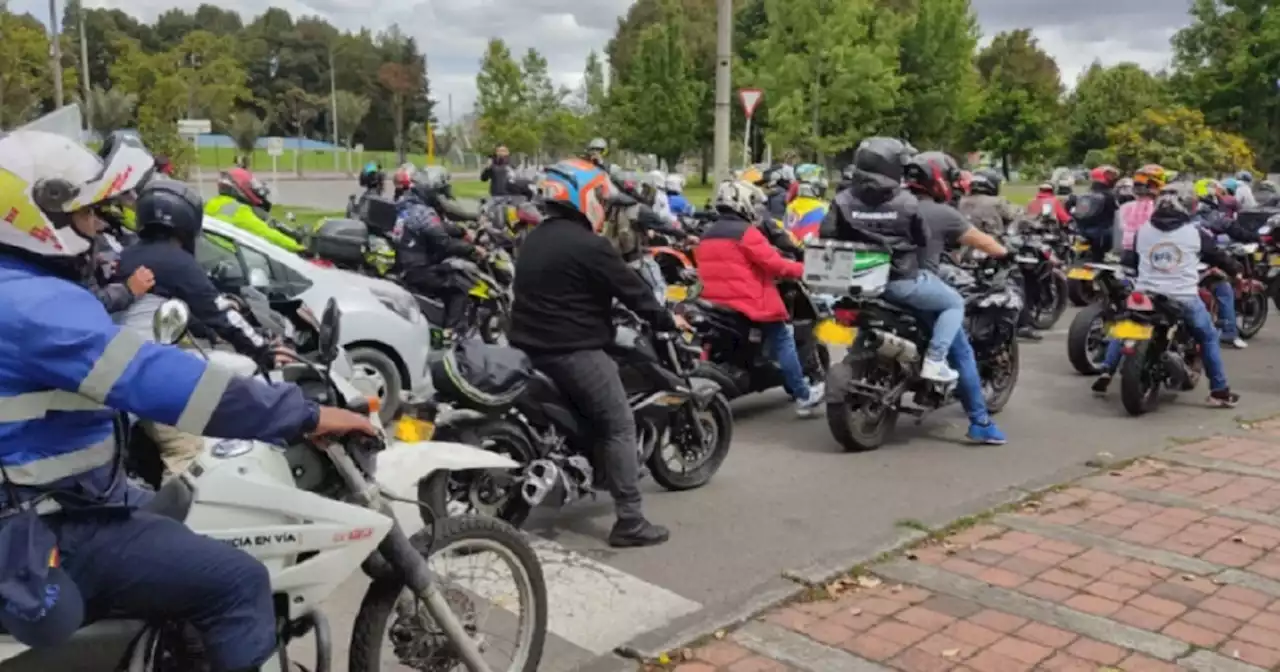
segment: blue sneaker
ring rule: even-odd
[[[981,444],[992,445],[1003,445],[1007,443],[1005,435],[998,429],[994,423],[990,422],[983,424],[971,423],[968,430],[967,437],[970,441]]]

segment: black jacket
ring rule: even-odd
[[[229,343],[239,352],[260,361],[266,356],[270,343],[247,324],[235,325],[216,304],[219,293],[209,277],[193,255],[168,241],[144,241],[123,250],[114,281],[123,283],[140,267],[145,266],[154,273],[155,285],[151,293],[163,298],[179,299],[187,304],[193,317],[191,331],[193,335],[212,340],[213,335]]]
[[[820,228],[820,238],[875,245],[889,250],[892,255],[891,280],[915,278],[919,270],[918,250],[928,245],[929,231],[920,215],[916,197],[901,188],[883,190],[870,183],[860,185],[856,180],[853,187],[836,195]]]
[[[612,243],[591,231],[585,224],[560,216],[542,221],[527,235],[516,262],[509,341],[514,346],[535,354],[604,349],[613,342],[613,300],[617,299],[656,329],[666,331],[675,329],[671,314],[655,298],[652,290],[633,269],[627,266]]]
[[[396,259],[395,268],[400,272],[416,269],[435,267],[451,257],[459,257],[470,260],[476,259],[477,249],[465,239],[465,231],[459,226],[443,220],[435,210],[421,201],[417,196],[411,194],[405,196],[400,205],[401,218],[399,235],[395,241]]]
[[[492,162],[481,171],[480,179],[489,183],[489,192],[491,197],[509,196],[508,184],[512,176],[512,169],[509,164]]]

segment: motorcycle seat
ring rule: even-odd
[[[155,493],[155,497],[141,507],[141,510],[172,519],[179,522],[184,522],[194,502],[194,489],[182,478],[172,478]]]
[[[439,325],[443,324],[444,310],[443,302],[435,298],[415,293],[413,295],[421,311],[429,324],[435,325]]]

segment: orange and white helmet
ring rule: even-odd
[[[41,131],[19,130],[0,135],[0,246],[14,248],[43,257],[76,257],[90,250],[91,241],[71,227],[70,213],[104,203],[119,195],[133,190],[149,176],[154,167],[154,158],[139,141],[116,143],[104,158],[80,143],[65,136]]]

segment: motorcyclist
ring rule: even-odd
[[[372,192],[381,194],[385,177],[380,164],[375,161],[369,161],[363,168],[358,180],[359,186],[367,192]]]
[[[195,244],[201,233],[203,221],[199,194],[183,184],[167,178],[150,180],[140,193],[136,207],[140,229],[140,242],[122,252],[115,279],[118,283],[143,268],[151,269],[156,283],[149,295],[141,297],[125,310],[112,315],[116,323],[132,329],[143,338],[150,338],[155,310],[167,299],[180,299],[187,304],[193,317],[191,332],[195,337],[224,340],[239,352],[268,368],[273,367],[272,342],[234,311],[223,311],[217,304],[219,292],[194,256]],[[169,473],[181,473],[203,450],[202,437],[157,423],[145,422],[140,425],[157,444]]]
[[[1200,275],[1197,267],[1201,261],[1221,269],[1229,275],[1237,275],[1241,269],[1235,260],[1218,248],[1212,235],[1193,223],[1197,200],[1192,187],[1184,183],[1167,185],[1157,198],[1151,219],[1139,229],[1134,238],[1134,248],[1125,252],[1121,262],[1139,272],[1134,286],[1136,291],[1173,298],[1182,306],[1184,322],[1201,346],[1201,354],[1211,391],[1206,403],[1214,407],[1233,407],[1239,402],[1239,395],[1230,391],[1221,352],[1218,331],[1199,294]],[[1101,374],[1091,386],[1095,394],[1105,394],[1122,356],[1122,342],[1114,340],[1109,343]]]
[[[144,267],[138,269],[125,282],[116,282],[115,277],[121,253],[124,248],[137,242],[135,214],[133,208],[135,197],[134,190],[151,178],[153,171],[132,173],[119,185],[121,193],[95,206],[95,213],[99,220],[99,230],[93,240],[89,257],[93,263],[85,266],[84,284],[96,295],[110,314],[128,308],[136,298],[146,294],[154,285],[154,278],[150,270]],[[98,154],[105,162],[123,143],[145,152],[145,148],[136,135],[117,131],[107,136]]]
[[[999,236],[1009,231],[1015,222],[1021,219],[1020,213],[1009,201],[1000,195],[1003,180],[999,172],[989,169],[981,169],[973,173],[969,181],[968,195],[961,197],[958,204],[959,211],[975,226],[988,235]]]
[[[480,214],[469,210],[455,200],[453,196],[450,171],[442,166],[426,166],[414,176],[413,181],[417,186],[414,191],[425,203],[450,222],[477,222]]]
[[[823,169],[815,164],[803,164],[795,170],[794,196],[788,203],[783,220],[784,228],[797,240],[803,240],[809,235],[818,236],[822,222],[828,210],[827,203],[823,200],[826,194],[827,182]]]
[[[658,217],[669,226],[676,228],[680,228],[680,223],[670,207],[666,190],[666,175],[658,170],[652,170],[645,175],[642,185],[642,197],[650,206]]]
[[[1253,179],[1253,175],[1251,171],[1247,170],[1242,170],[1237,173],[1236,178],[1238,182],[1235,196],[1238,201],[1241,210],[1246,210],[1253,209],[1258,207],[1258,202],[1254,195],[1252,187]]]
[[[1054,186],[1047,182],[1039,185],[1036,195],[1028,204],[1025,211],[1026,216],[1030,218],[1041,218],[1045,204],[1050,206],[1053,218],[1061,225],[1066,226],[1072,220],[1061,201],[1054,195]]]
[[[1124,204],[1117,210],[1116,225],[1122,234],[1118,237],[1121,244],[1120,251],[1133,249],[1133,241],[1138,230],[1149,221],[1154,210],[1156,198],[1168,183],[1169,175],[1163,167],[1157,164],[1147,164],[1138,170],[1133,176],[1135,200]]]
[[[1135,186],[1133,178],[1125,177],[1118,180],[1114,191],[1118,205],[1123,205],[1135,199]]]
[[[445,220],[427,203],[446,182],[441,182],[441,172],[424,172],[419,174],[425,181],[415,180],[399,201],[399,217],[392,235],[396,258],[393,270],[412,291],[437,298],[444,303],[443,325],[439,325],[449,338],[465,327],[468,307],[467,293],[472,283],[446,263],[452,258],[476,262],[484,258],[486,251],[466,240],[465,229]]]
[[[105,613],[150,621],[188,623],[202,636],[204,652],[215,671],[252,672],[275,654],[277,620],[266,566],[240,550],[192,531],[179,521],[137,508],[149,497],[129,484],[120,468],[116,408],[203,435],[284,442],[312,433],[374,432],[367,418],[308,402],[297,387],[241,378],[178,349],[145,341],[131,330],[114,325],[100,303],[77,283],[96,227],[94,206],[115,195],[112,184],[132,171],[145,172],[152,167],[151,157],[138,147],[122,146],[106,159],[61,135],[19,130],[0,137],[0,168],[20,185],[0,194],[0,210],[19,213],[0,222],[0,323],[8,347],[0,348],[0,547],[0,626],[29,647],[59,647],[90,617]]]
[[[1238,188],[1239,181],[1233,177],[1229,177],[1222,181],[1223,193],[1219,196],[1221,210],[1224,214],[1233,219],[1238,215],[1240,208],[1239,202],[1235,195]]]
[[[298,241],[272,225],[270,190],[247,170],[243,168],[233,168],[222,173],[218,183],[218,195],[205,202],[204,213],[242,229],[291,252],[302,252],[305,248]]]
[[[671,314],[627,264],[613,240],[598,234],[612,232],[615,240],[635,233],[629,226],[605,225],[609,201],[616,196],[609,175],[589,160],[568,159],[548,168],[542,184],[542,198],[548,217],[530,232],[517,259],[513,287],[514,298],[508,337],[512,345],[527,352],[538,369],[549,376],[587,419],[598,439],[597,465],[602,465],[618,516],[607,541],[615,548],[657,545],[669,539],[669,530],[646,521],[641,509],[641,495],[637,485],[639,464],[634,420],[616,363],[604,350],[613,342],[613,300],[619,300],[661,333],[689,326]]]
[[[1073,174],[1069,169],[1063,168],[1059,168],[1054,171],[1051,181],[1053,184],[1056,195],[1065,203],[1067,199],[1074,195],[1075,191],[1075,178]]]
[[[414,176],[417,172],[415,166],[411,163],[406,163],[397,168],[392,178],[393,188],[393,197],[398,203],[413,185]]]
[[[951,180],[947,171],[954,162],[941,153],[914,154],[909,145],[895,138],[875,137],[862,141],[854,155],[853,187],[837,194],[821,229],[821,238],[874,244],[888,249],[892,256],[889,281],[884,290],[884,299],[927,313],[937,313],[930,345],[921,370],[921,378],[938,382],[953,382],[958,375],[946,362],[947,354],[963,323],[964,305],[962,297],[933,273],[919,269],[919,249],[927,245],[929,232],[919,214],[917,199],[902,187],[904,181],[944,202],[951,198]]]
[[[822,383],[808,384],[798,355],[793,328],[789,323],[790,316],[774,282],[780,278],[801,279],[804,269],[802,263],[785,259],[770,244],[754,223],[758,209],[766,200],[763,191],[747,182],[728,180],[719,185],[713,201],[718,217],[705,231],[696,251],[699,274],[703,287],[701,299],[733,309],[759,326],[783,374],[784,388],[795,402],[797,417],[810,417],[823,401],[824,387]]]
[[[692,217],[697,210],[693,205],[684,195],[685,180],[683,176],[677,173],[671,173],[665,177],[665,187],[670,207],[673,213],[681,217]]]
[[[1103,261],[1107,252],[1113,248],[1113,236],[1116,213],[1119,206],[1114,193],[1114,187],[1119,177],[1119,170],[1109,165],[1102,165],[1090,170],[1091,187],[1089,192],[1068,197],[1066,207],[1071,214],[1082,237],[1089,241],[1091,260],[1095,262]]]
[[[917,183],[919,212],[929,230],[928,242],[920,251],[920,268],[939,275],[943,251],[960,246],[972,247],[994,258],[1003,258],[1009,253],[996,239],[975,227],[953,206],[937,199],[941,190],[920,189]],[[983,396],[981,377],[977,367],[976,358],[968,336],[962,328],[951,343],[948,353],[948,361],[958,374],[956,393],[970,420],[967,436],[972,442],[993,445],[1006,444],[1006,437],[992,421]]]
[[[489,192],[491,198],[503,197],[509,195],[508,184],[512,175],[512,169],[510,165],[510,154],[508,148],[504,145],[497,145],[492,154],[489,165],[484,168],[480,176],[481,181],[489,182]]]

